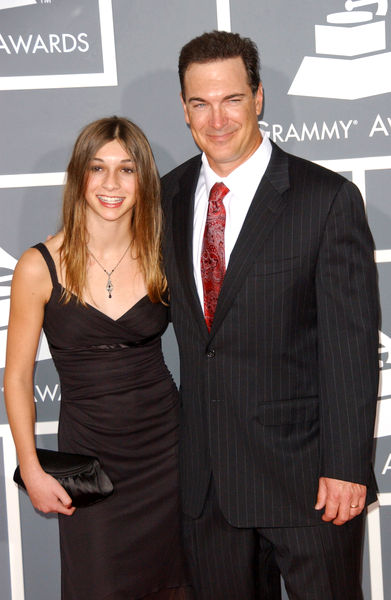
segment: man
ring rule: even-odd
[[[376,498],[371,463],[373,428],[377,393],[378,300],[372,238],[367,225],[362,199],[356,187],[341,176],[282,151],[259,132],[258,121],[263,99],[257,50],[251,40],[226,32],[211,32],[189,41],[182,50],[178,63],[185,120],[203,154],[189,160],[163,178],[163,199],[166,216],[165,263],[171,295],[171,314],[180,349],[182,414],[180,459],[185,538],[197,598],[204,600],[239,600],[280,596],[263,572],[264,559],[278,564],[290,598],[297,600],[356,600],[361,598],[360,569],[364,506]]]

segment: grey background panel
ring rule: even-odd
[[[368,220],[371,227],[372,233],[376,241],[376,248],[379,250],[389,248],[390,242],[391,221],[390,204],[390,198],[387,192],[391,190],[391,170],[380,170],[367,173],[366,181],[368,200],[367,208]]]
[[[382,314],[381,318],[382,322],[382,331],[385,331],[389,335],[391,335],[391,284],[391,263],[382,263],[378,265],[379,286],[382,309]],[[391,361],[391,347],[388,351],[390,352],[389,360]],[[384,369],[388,370],[388,365],[386,364]]]
[[[28,247],[56,231],[59,221],[62,189],[59,181],[53,182],[48,174],[64,172],[76,135],[85,124],[104,115],[126,115],[142,127],[151,143],[161,175],[197,152],[184,120],[180,103],[177,61],[181,46],[197,34],[222,26],[224,16],[230,18],[231,30],[252,37],[260,49],[266,101],[260,125],[283,149],[320,162],[356,181],[365,196],[369,221],[376,241],[382,311],[381,359],[383,386],[379,401],[378,436],[376,440],[375,470],[379,486],[381,506],[370,511],[363,560],[363,587],[365,600],[384,600],[391,597],[391,521],[391,240],[389,192],[391,188],[391,71],[382,66],[391,53],[391,5],[386,15],[373,19],[384,24],[386,39],[385,49],[367,53],[372,68],[354,77],[355,59],[318,54],[316,50],[315,25],[327,26],[327,14],[344,11],[344,0],[262,0],[200,0],[196,3],[180,0],[40,0],[11,8],[12,0],[0,0],[0,350],[4,356],[10,284],[15,261]],[[25,493],[17,491],[9,476],[15,459],[0,390],[0,600],[56,600],[60,593],[57,519],[44,517],[33,510]],[[43,344],[36,366],[35,393],[40,446],[55,447],[55,433],[61,396],[57,374]],[[288,94],[306,56],[315,62],[314,78],[303,82],[307,92],[316,81],[327,81],[327,94]],[[334,78],[324,72],[324,58],[336,60],[329,65],[344,69],[353,89],[359,82],[357,99],[343,99]],[[171,325],[162,342],[167,364],[179,384],[179,357]],[[376,82],[382,82],[383,91],[376,91]],[[366,8],[375,13],[376,4]]]
[[[0,438],[0,520],[0,585],[5,598],[11,598],[11,592],[9,572],[9,558],[10,552],[7,525],[7,519],[5,495],[4,465],[3,456],[3,440]]]
[[[76,0],[63,0],[52,4],[50,8],[42,5],[29,6],[24,8],[23,20],[15,20],[15,8],[3,10],[1,17],[0,60],[0,71],[3,76],[28,75],[45,75],[57,73],[74,73],[97,72],[101,71],[103,67],[103,60],[97,32],[100,30],[99,15],[96,10],[91,10],[91,4],[98,6],[98,1],[89,0],[83,4]]]
[[[381,528],[383,532],[389,531],[389,525],[391,518],[391,507],[387,506],[382,509],[381,514]],[[388,568],[383,570],[384,576],[384,589],[385,591],[384,598],[388,598],[390,596],[391,584],[391,569]],[[383,556],[390,556],[390,547],[389,543],[390,537],[386,534],[382,536],[382,552]]]
[[[366,156],[376,153],[383,154],[390,154],[390,138],[378,132],[369,137],[378,115],[382,115],[385,120],[390,114],[389,94],[379,95],[353,101],[286,95],[304,56],[315,56],[315,24],[326,25],[327,14],[344,11],[344,2],[340,0],[332,0],[317,2],[309,0],[294,0],[290,2],[247,0],[245,9],[241,0],[230,0],[232,31],[238,31],[256,41],[261,51],[262,77],[265,90],[265,116],[268,123],[282,125],[282,133],[278,140],[287,150],[312,159]],[[335,122],[342,121],[346,128],[350,120],[358,122],[349,126],[347,139],[325,139],[320,141],[298,141],[293,137],[288,137],[290,125],[295,124],[295,128],[301,135],[303,123],[307,124],[310,129],[315,122],[321,127],[324,121],[331,129]],[[391,11],[384,18],[390,47]],[[339,129],[341,138],[344,134],[344,129],[340,125]],[[385,73],[379,70],[378,77],[384,77]],[[391,133],[390,123],[387,130]]]
[[[42,237],[46,238],[49,233],[54,234],[59,227],[61,216],[61,199],[62,189],[58,186],[39,187],[8,189],[0,189],[0,196],[1,216],[2,222],[8,227],[2,227],[1,238],[1,246],[14,256],[19,257],[26,249],[40,241]]]

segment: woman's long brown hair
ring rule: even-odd
[[[64,301],[69,302],[73,293],[82,304],[86,278],[88,233],[86,229],[86,208],[85,193],[90,163],[98,150],[105,144],[113,140],[117,140],[135,163],[137,179],[137,196],[131,219],[130,231],[132,242],[132,251],[136,253],[145,281],[149,298],[153,302],[160,302],[167,286],[162,268],[161,249],[162,215],[160,200],[160,179],[151,149],[147,139],[138,126],[124,118],[114,116],[95,121],[84,128],[76,141],[68,167],[63,199],[63,225],[64,237],[60,250],[61,267],[65,272],[65,284]]]

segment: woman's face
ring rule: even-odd
[[[136,202],[137,183],[136,166],[132,159],[117,140],[112,140],[102,146],[91,160],[88,169],[85,197],[87,205],[87,216],[94,215],[108,221],[114,221],[125,218],[130,219],[132,209]]]

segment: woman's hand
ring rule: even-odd
[[[58,481],[41,469],[28,474],[22,474],[22,477],[34,508],[44,513],[59,513],[70,516],[75,512],[76,508],[72,506],[72,500],[68,494]]]

